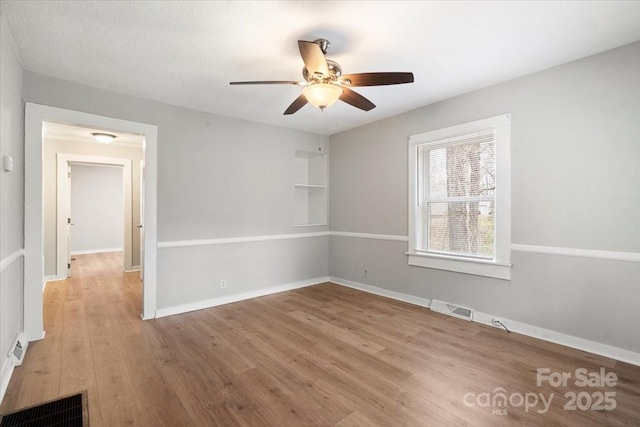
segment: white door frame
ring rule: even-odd
[[[140,279],[143,280],[144,276],[144,244],[145,240],[144,231],[144,192],[145,188],[144,181],[144,160],[140,160],[140,166],[139,164],[140,172],[140,191],[139,204],[140,202],[139,211],[139,217],[140,221],[137,227],[139,231],[139,263]]]
[[[157,126],[42,105],[27,102],[25,108],[25,245],[24,268],[24,329],[26,338],[30,341],[44,338],[43,317],[44,246],[43,189],[43,122],[51,122],[126,132],[144,135],[143,156],[145,163],[145,248],[142,319],[156,318],[157,244],[157,138],[158,130]]]
[[[67,177],[68,166],[72,163],[77,163],[95,165],[109,165],[122,166],[123,180],[123,205],[124,213],[123,242],[124,246],[123,265],[124,271],[132,271],[132,256],[133,252],[132,239],[132,201],[133,194],[131,168],[133,163],[130,159],[58,153],[57,158],[57,235],[56,239],[57,255],[57,277],[67,277],[67,266],[70,249],[67,237],[68,233],[67,214],[70,198],[70,190]]]

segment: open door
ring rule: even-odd
[[[67,191],[68,191],[66,203],[67,217],[67,234],[66,255],[67,265],[66,276],[67,278],[71,277],[71,238],[72,226],[75,224],[72,222],[71,201],[71,167],[69,163],[67,163]]]
[[[144,160],[140,160],[140,165],[140,224],[137,226],[139,230],[140,238],[140,242],[139,246],[140,252],[140,280],[144,282],[144,249],[145,245],[144,230],[144,208],[145,192],[144,169]]]

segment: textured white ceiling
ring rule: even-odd
[[[511,2],[295,1],[161,1],[0,1],[0,12],[12,30],[24,69],[30,71],[189,108],[284,127],[318,132],[320,111],[309,105],[290,117],[281,114],[300,93],[299,86],[229,86],[231,80],[301,80],[302,64],[295,41],[328,38],[333,45],[327,57],[340,63],[345,73],[380,71],[413,71],[416,80],[414,84],[356,89],[378,106],[368,113],[339,102],[324,113],[325,134],[331,134],[470,91],[640,40],[640,1]]]

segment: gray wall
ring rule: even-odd
[[[635,187],[640,180],[640,79],[640,47],[638,43],[442,102],[331,137],[331,230],[394,235],[407,235],[407,136],[504,113],[512,113],[512,243],[640,253],[640,194]],[[425,298],[436,298],[456,302],[481,311],[626,349],[640,351],[640,336],[632,328],[640,322],[640,266],[636,263],[514,252],[511,282],[407,266],[405,242],[332,236],[327,250],[327,237],[265,242],[159,248],[158,308],[168,307],[326,275],[347,279]],[[320,231],[327,228],[293,228],[293,158],[295,149],[315,149],[315,135],[216,116],[25,72],[25,76],[7,45],[3,23],[2,54],[2,151],[10,150],[18,166],[13,175],[2,174],[2,257],[22,247],[22,120],[20,81],[24,77],[23,96],[27,101],[147,123],[159,126],[158,169],[158,242]],[[5,309],[5,279],[21,285],[21,261],[3,271],[2,331],[6,322],[18,322],[19,315]],[[219,278],[228,279],[228,289],[219,289]],[[370,270],[368,279],[361,275],[362,268]]]
[[[123,177],[123,168],[94,165],[71,165],[71,216],[73,224],[70,249],[72,254],[80,252],[100,252],[124,248],[123,232],[124,228]],[[132,227],[137,232],[138,228]]]
[[[331,231],[339,231],[406,236],[408,232],[407,191],[407,138],[411,135],[506,113],[512,113],[512,243],[518,244],[640,253],[640,190],[640,58],[640,42],[457,97],[331,137]],[[480,311],[640,353],[640,334],[636,331],[640,320],[640,263],[540,254],[512,251],[512,280],[508,281],[407,266],[407,242],[332,236],[330,240],[330,275],[336,277],[425,298],[435,298],[468,306]],[[366,279],[361,272],[366,268],[369,273]]]
[[[294,228],[294,150],[317,150],[317,135],[213,115],[73,83],[25,71],[24,76],[24,96],[26,101],[149,124],[158,126],[158,240],[160,244],[177,241],[285,234],[305,232],[326,231],[327,227]],[[217,256],[210,245],[187,247],[160,247],[158,257],[158,309],[260,289],[271,283],[285,284],[326,276],[328,272],[327,238],[311,238],[277,241],[263,250],[254,243],[241,244],[247,248],[234,252],[233,258]],[[182,261],[191,257],[208,260],[194,265]],[[220,288],[219,276],[227,279],[229,284],[225,290]],[[296,262],[295,272],[287,264]]]
[[[3,18],[0,18],[0,158],[9,155],[14,159],[14,172],[6,172],[0,165],[0,258],[4,267],[0,273],[0,367],[5,361],[5,357],[16,334],[23,330],[22,302],[23,288],[23,257],[19,256],[13,262],[6,264],[17,251],[21,251],[24,247],[24,140],[23,136],[24,122],[24,110],[22,95],[23,72],[14,49],[13,41]]]
[[[57,153],[128,159],[132,160],[131,165],[131,176],[132,188],[131,192],[132,204],[132,266],[138,266],[140,262],[140,234],[136,225],[140,224],[140,162],[142,158],[142,148],[73,141],[65,141],[54,139],[44,138],[43,162],[44,222],[44,242],[45,276],[56,276],[57,250],[56,242],[57,234],[57,225],[56,221],[57,215]]]

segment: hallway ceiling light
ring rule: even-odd
[[[104,143],[109,143],[113,141],[116,137],[116,136],[112,134],[102,133],[92,133],[92,135],[97,142]]]

